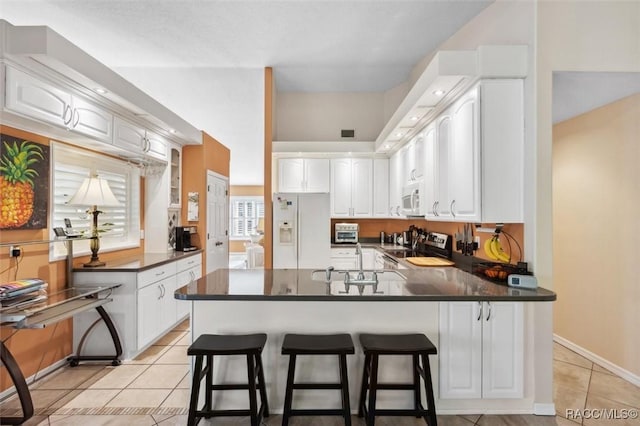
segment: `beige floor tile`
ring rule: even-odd
[[[614,375],[616,374],[599,365],[594,363],[593,367],[593,371],[598,371],[596,372],[605,373],[610,375]]]
[[[165,400],[171,391],[168,389],[124,389],[114,398],[107,404],[104,405],[107,407],[159,407],[161,403]]]
[[[174,330],[170,331],[164,336],[154,343],[154,346],[169,346],[173,345],[181,339],[184,335],[189,333],[183,331]]]
[[[45,390],[35,389],[30,391],[35,413],[38,413],[49,407],[72,391],[66,390]],[[16,395],[3,402],[0,406],[0,412],[14,412],[18,413],[21,412],[21,406],[19,398]]]
[[[60,408],[86,408],[103,407],[112,399],[121,392],[121,389],[87,389],[82,391],[79,395]]]
[[[555,416],[517,415],[482,415],[477,424],[477,425],[482,426],[556,426],[557,424]]]
[[[165,415],[159,416],[155,415],[153,416],[157,423],[155,424],[162,426],[183,426],[187,424],[187,420],[188,416],[186,415]],[[199,424],[206,424],[203,419]]]
[[[106,367],[102,365],[80,365],[76,367],[64,367],[43,378],[29,387],[32,389],[67,389],[69,390],[87,387],[82,385]]]
[[[586,403],[587,392],[580,391],[570,387],[564,386],[555,382],[554,383],[554,401],[557,415],[566,418],[567,416],[567,410],[575,410],[584,408]]]
[[[460,416],[474,423],[476,423],[479,419],[482,416],[479,414],[475,415],[462,415]]]
[[[53,414],[56,410],[63,407],[72,400],[81,394],[85,389],[76,389],[78,390],[73,390],[69,392],[61,398],[55,402],[48,408],[49,414]]]
[[[190,390],[184,389],[174,389],[169,395],[160,405],[162,407],[170,407],[189,408]]]
[[[115,367],[110,367],[111,371],[99,380],[90,386],[90,389],[123,389],[146,370],[150,367],[146,365],[135,365],[125,364]]]
[[[603,373],[594,372],[592,376],[589,391],[590,395],[595,395],[640,409],[640,388],[618,377]]]
[[[190,346],[192,342],[191,339],[190,333],[186,333],[180,340],[175,343],[175,345],[186,346]]]
[[[439,426],[471,426],[475,424],[475,421],[470,420],[464,416],[449,415],[443,416],[437,416],[437,421]],[[425,425],[425,421],[422,421],[422,424]],[[419,418],[415,420],[420,420]],[[478,418],[480,417],[478,414]]]
[[[182,365],[152,365],[142,374],[133,381],[127,388],[134,389],[174,389],[182,380],[189,371],[189,365],[184,364]]]
[[[583,425],[588,426],[605,426],[609,425],[614,426],[636,426],[640,425],[640,420],[637,416],[638,412],[636,408],[600,397],[595,395],[590,395],[588,396],[586,408],[593,411],[585,412],[586,413],[600,413],[603,409],[608,411],[602,411],[602,414],[601,418],[584,418]],[[636,418],[631,418],[624,413],[635,413]],[[618,416],[618,418],[603,418],[607,415],[614,416]]]
[[[554,360],[562,361],[583,367],[591,369],[594,364],[589,360],[567,348],[561,345],[554,341],[553,352],[553,356]]]
[[[583,423],[579,422],[575,422],[571,420],[569,420],[559,416],[556,416],[556,422],[558,426],[573,426],[580,425]]]
[[[66,416],[50,416],[50,426],[120,426],[124,425],[145,426],[154,426],[156,423],[152,416],[148,415],[84,415]]]
[[[49,426],[49,422],[48,417],[47,415],[35,415],[20,425],[23,426]]]
[[[187,347],[183,346],[172,346],[157,359],[156,364],[190,364],[190,359],[187,355]]]
[[[588,390],[590,377],[592,372],[590,369],[585,368],[561,361],[553,361],[554,376],[554,383],[569,388],[582,392],[586,392]]]
[[[170,348],[170,346],[151,346],[142,353],[132,360],[127,361],[127,364],[152,364]]]
[[[174,331],[186,331],[190,330],[190,322],[189,318],[188,318],[184,320],[174,328]]]
[[[176,387],[178,389],[190,389],[191,385],[191,376],[188,372],[184,377],[178,384]]]

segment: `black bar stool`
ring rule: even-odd
[[[231,416],[251,416],[251,426],[257,426],[261,423],[262,417],[268,417],[269,413],[261,355],[267,339],[267,334],[231,335],[217,335],[203,334],[197,338],[188,349],[187,354],[196,357],[193,375],[188,420],[187,426],[194,426],[200,418]],[[248,384],[213,384],[213,355],[246,355],[247,362]],[[248,389],[250,408],[246,410],[212,410],[212,390],[236,390],[238,389]],[[197,409],[200,385],[202,378],[206,378],[205,389],[205,403],[201,410]],[[260,392],[261,405],[258,410],[257,405],[256,389]],[[206,357],[206,365],[203,369],[203,361]]]
[[[282,355],[290,355],[284,406],[282,425],[287,426],[291,416],[333,415],[342,416],[346,425],[350,426],[351,424],[346,355],[355,353],[353,342],[349,334],[315,335],[286,334],[282,346]],[[296,360],[296,355],[338,355],[339,359],[340,383],[294,383]],[[294,389],[341,389],[342,399],[342,409],[292,409],[292,398]]]
[[[437,426],[437,421],[432,382],[428,355],[437,354],[437,349],[429,339],[423,334],[405,334],[393,335],[371,334],[361,334],[359,338],[365,355],[363,374],[358,413],[359,417],[366,416],[366,426],[373,426],[375,422],[375,416],[408,416],[423,417],[428,426]],[[380,355],[407,355],[413,358],[413,383],[378,383],[378,363]],[[396,390],[414,390],[414,409],[376,409],[376,397],[379,389]],[[420,376],[423,377],[428,409],[424,409],[421,402],[420,387]],[[368,408],[365,403],[367,390],[369,392],[368,399]]]

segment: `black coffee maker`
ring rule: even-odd
[[[191,244],[191,235],[196,233],[196,226],[190,226],[186,227],[182,226],[175,226],[175,250],[186,252],[198,249]]]

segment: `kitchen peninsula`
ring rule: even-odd
[[[175,296],[179,303],[191,303],[191,339],[206,333],[243,333],[266,332],[269,337],[263,355],[269,402],[275,413],[282,407],[288,358],[279,354],[284,333],[323,333],[346,332],[356,336],[360,333],[424,333],[437,345],[438,353],[431,365],[439,414],[486,413],[525,413],[550,414],[551,382],[544,384],[544,377],[551,372],[551,351],[543,343],[540,348],[535,324],[551,312],[551,304],[556,298],[556,293],[540,288],[534,290],[516,289],[493,283],[453,267],[430,268],[377,272],[378,285],[346,285],[344,273],[333,272],[328,280],[326,270],[297,269],[247,270],[219,269],[176,291]],[[298,375],[313,380],[332,380],[338,375],[333,360],[313,358],[299,361]],[[339,393],[309,391],[300,395],[297,403],[302,407],[331,408],[339,405]],[[355,355],[348,358],[351,406],[356,407],[364,357],[358,347]],[[406,360],[390,359],[380,373],[381,380],[409,380]],[[218,370],[218,381],[242,381],[244,359],[231,359]],[[411,404],[411,398],[392,400],[404,395],[379,395],[380,403],[392,403],[394,407]],[[245,395],[223,396],[219,403],[225,406],[242,406]],[[365,276],[371,278],[371,270]]]

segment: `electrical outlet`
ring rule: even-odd
[[[9,255],[11,257],[17,257],[21,256],[21,248],[18,246],[10,246]]]

